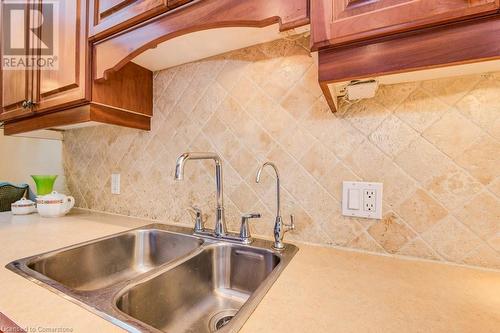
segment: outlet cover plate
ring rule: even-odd
[[[382,219],[382,207],[383,187],[383,183],[365,182],[343,181],[342,215],[354,217],[358,217],[376,219]]]

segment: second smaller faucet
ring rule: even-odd
[[[270,162],[265,162],[259,169],[256,176],[256,183],[259,183],[261,178],[262,172],[266,166],[271,167],[274,171],[276,175],[276,202],[277,200],[276,209],[276,215],[274,227],[274,248],[278,250],[282,250],[285,246],[283,242],[284,234],[289,231],[295,229],[294,218],[293,214],[290,216],[291,220],[290,224],[284,223],[281,213],[280,183],[280,175],[277,167],[274,163]]]

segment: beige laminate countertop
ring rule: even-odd
[[[242,329],[241,333],[268,332],[278,333],[307,332],[461,332],[500,332],[500,273],[421,261],[406,260],[329,248],[300,245],[300,250],[268,293]],[[6,264],[14,260],[119,232],[150,223],[150,221],[81,211],[74,211],[70,216],[57,219],[42,219],[37,215],[13,217],[10,213],[0,213],[0,310],[23,328],[30,328],[35,332],[42,332],[44,328],[68,328],[75,332],[124,332],[120,328],[53,293],[4,268]]]

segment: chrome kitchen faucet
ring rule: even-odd
[[[189,160],[214,160],[215,162],[216,197],[216,217],[214,235],[219,238],[225,236],[227,232],[227,228],[225,219],[223,197],[223,182],[222,161],[219,155],[215,153],[205,152],[199,153],[193,152],[189,152],[181,155],[177,160],[175,171],[175,180],[181,181],[184,177],[184,171],[185,163]]]
[[[185,152],[177,160],[175,171],[175,180],[183,181],[185,164],[189,160],[215,160],[215,166],[216,200],[216,220],[213,235],[203,227],[203,219],[201,210],[195,207],[191,210],[195,215],[195,224],[194,233],[197,234],[207,236],[212,236],[216,238],[248,244],[252,242],[249,226],[248,225],[249,219],[260,218],[260,214],[256,213],[246,214],[242,217],[241,226],[239,235],[237,234],[228,233],[226,224],[223,197],[223,179],[222,160],[218,154],[210,152]]]

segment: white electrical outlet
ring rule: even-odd
[[[376,211],[376,200],[377,194],[376,196],[377,191],[374,189],[364,189],[363,192],[363,209],[366,211],[371,212]]]
[[[111,176],[111,193],[119,195],[120,193],[120,174],[113,173]]]
[[[342,215],[367,218],[380,219],[382,218],[382,206],[383,184],[379,183],[378,183],[343,181]]]

